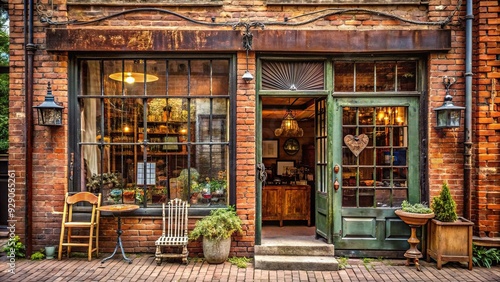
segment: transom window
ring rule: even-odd
[[[80,170],[80,189],[103,194],[104,204],[119,203],[135,203],[145,207],[158,205],[170,199],[179,198],[191,201],[191,206],[223,206],[228,204],[230,189],[230,124],[230,58],[206,59],[173,59],[135,59],[101,60],[87,59],[79,61],[78,118],[79,134],[77,142]]]

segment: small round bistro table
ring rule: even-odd
[[[126,257],[123,247],[122,243],[121,236],[123,232],[121,228],[121,213],[133,211],[139,209],[139,205],[127,204],[115,204],[111,205],[102,206],[98,209],[102,212],[110,212],[117,217],[117,242],[114,250],[112,254],[108,257],[104,258],[101,262],[102,263],[112,258],[116,253],[119,247],[120,249],[124,260],[131,264],[132,260]]]

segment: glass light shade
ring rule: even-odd
[[[455,128],[460,126],[461,116],[461,112],[465,107],[456,106],[452,103],[452,99],[451,95],[446,95],[445,100],[442,106],[434,109],[436,113],[436,128]]]
[[[281,126],[275,130],[275,136],[290,137],[302,137],[303,135],[303,131],[298,125],[298,123],[290,110],[286,112],[286,114],[282,121]]]
[[[108,75],[110,76],[108,77],[116,81],[124,81],[129,84],[132,84],[136,82],[143,83],[144,81],[149,82],[153,82],[158,80],[159,79],[157,76],[149,74],[144,75],[144,73],[130,72],[119,72]]]
[[[59,105],[55,103],[50,84],[49,81],[47,89],[47,94],[44,101],[39,105],[33,107],[37,110],[38,116],[38,124],[46,126],[62,126],[62,111],[64,107]]]

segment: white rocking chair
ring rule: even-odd
[[[156,247],[155,258],[157,265],[161,265],[163,258],[182,258],[182,262],[187,265],[188,261],[188,252],[187,248],[188,240],[188,202],[176,198],[168,202],[167,204],[163,203],[162,210],[163,221],[162,224],[162,236],[156,240],[155,245]],[[182,252],[170,252],[173,249],[177,249],[182,247]],[[163,252],[167,246],[169,251],[169,252]]]

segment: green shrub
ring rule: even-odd
[[[456,221],[458,217],[456,211],[456,203],[452,197],[449,189],[447,183],[443,183],[442,189],[439,196],[434,198],[431,207],[435,214],[435,219],[444,222],[452,222]]]
[[[3,252],[7,252],[7,255],[11,255],[13,249],[16,258],[24,258],[25,256],[25,247],[23,243],[21,242],[20,237],[16,235],[12,240],[12,238],[8,240],[6,245],[4,245]]]
[[[38,251],[34,253],[31,256],[31,260],[41,260],[45,258],[45,255],[40,251]]]
[[[491,266],[499,263],[500,261],[500,251],[495,248],[488,248],[488,249],[482,246],[477,246],[473,244],[473,263],[475,266],[484,267],[490,268]]]
[[[250,258],[242,257],[231,257],[233,258],[229,258],[228,260],[231,264],[235,265],[239,268],[247,268],[247,264],[251,262],[251,260]]]

